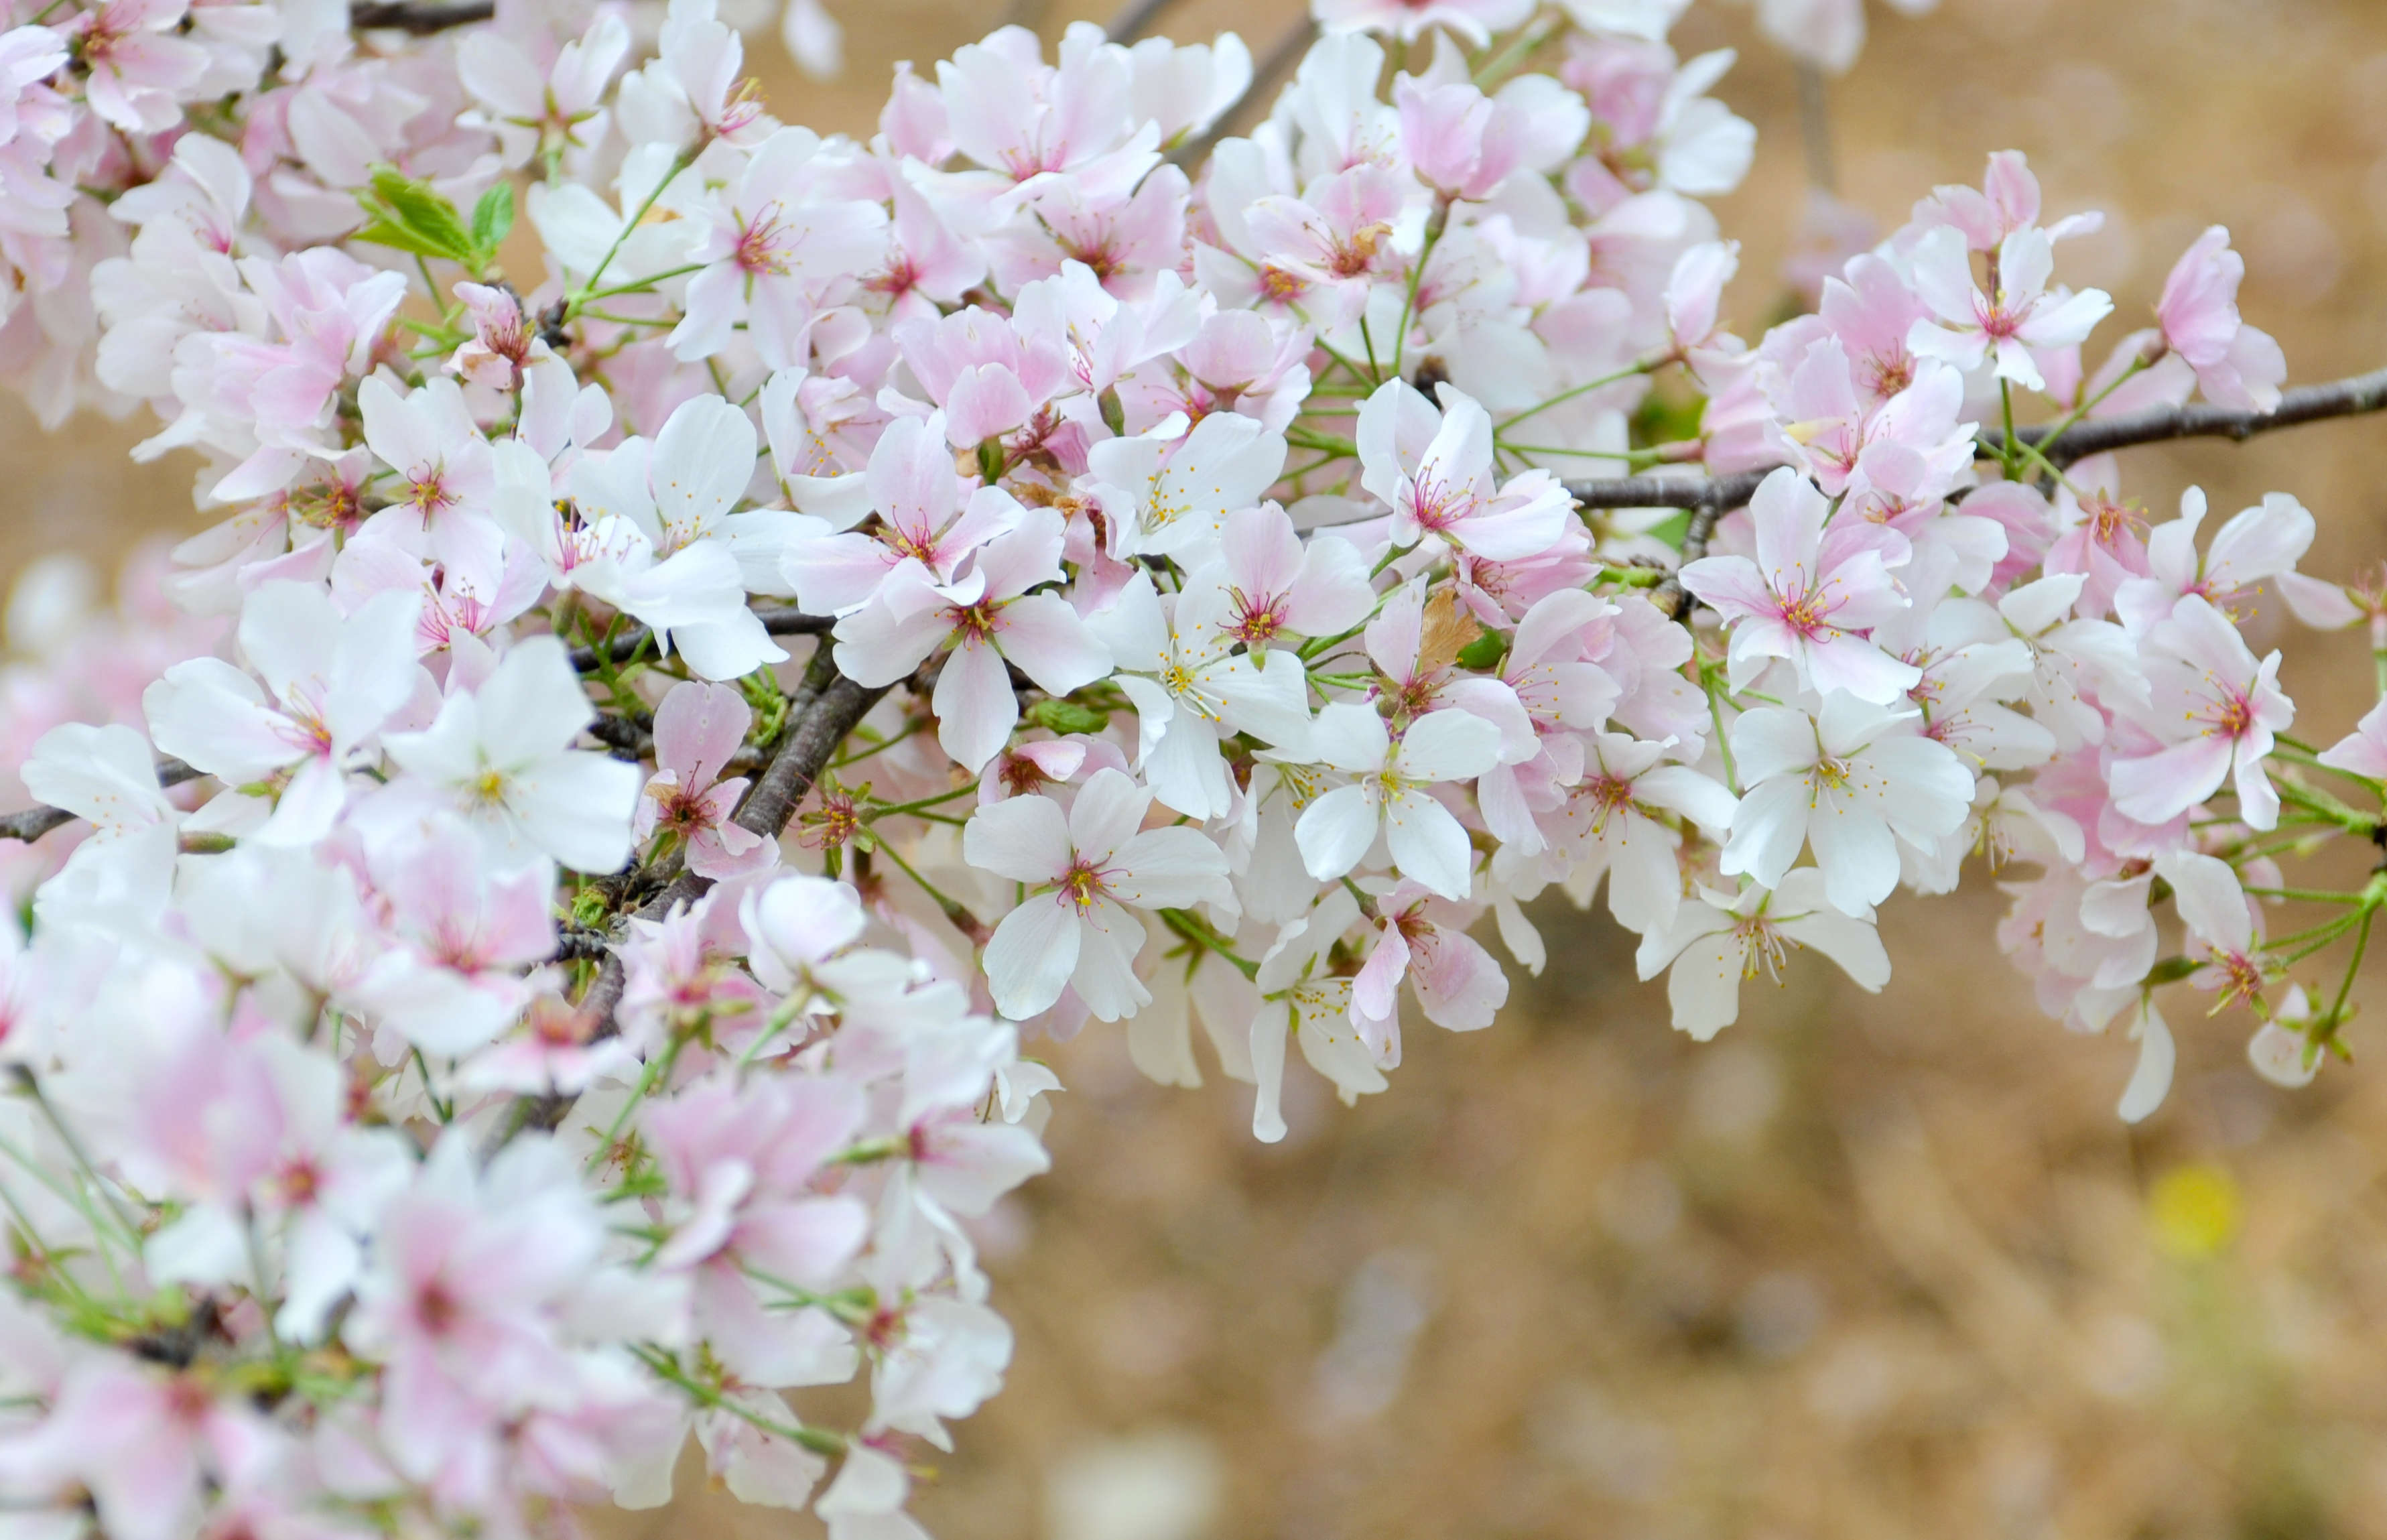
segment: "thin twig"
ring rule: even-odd
[[[1176,0],[1127,0],[1125,4],[1107,24],[1105,30],[1106,41],[1117,44],[1131,44],[1144,33],[1152,24]]]
[[[1271,50],[1255,68],[1250,82],[1235,102],[1217,115],[1206,131],[1171,150],[1166,158],[1181,168],[1198,164],[1220,140],[1231,133],[1244,108],[1293,71],[1307,51],[1316,35],[1316,22],[1306,18],[1288,30]]]
[[[1680,569],[1703,558],[1716,524],[1725,511],[1747,501],[1747,492],[1730,501],[1721,497],[1693,508],[1686,531],[1677,570],[1651,590],[1651,600],[1677,622],[1686,618],[1697,601],[1680,580]]]
[[[1828,109],[1827,84],[1820,69],[1810,63],[1800,63],[1797,72],[1800,127],[1809,180],[1812,186],[1827,194],[1837,194],[1837,171]]]
[[[0,839],[15,839],[29,843],[76,819],[77,815],[65,810],[44,805],[37,805],[0,818]],[[162,756],[156,764],[159,787],[170,787],[197,778],[205,773],[175,758]]]
[[[861,687],[836,672],[832,646],[825,645],[815,654],[803,679],[789,698],[786,727],[763,775],[750,787],[732,822],[765,839],[776,839],[798,809],[838,749],[889,688]],[[627,980],[617,943],[629,928],[626,919],[616,928],[599,971],[578,1007],[587,1041],[611,1037],[619,1030],[614,1017]],[[665,918],[676,905],[695,902],[713,885],[710,880],[673,863],[657,873],[669,880],[631,916],[652,921]],[[551,1131],[567,1117],[575,1097],[550,1095],[532,1099],[515,1128],[536,1128]]]
[[[769,607],[753,612],[763,621],[766,631],[774,635],[821,634],[829,630],[836,625],[836,618],[812,615],[789,607]],[[620,662],[632,656],[651,638],[652,632],[645,626],[634,626],[613,638],[606,648],[604,661]],[[569,655],[575,670],[583,672],[596,667],[600,660],[597,647],[575,648]]]
[[[2022,428],[2015,435],[2059,467],[2112,449],[2189,438],[2216,437],[2240,441],[2290,426],[2387,410],[2387,368],[2358,376],[2288,390],[2274,412],[2241,411],[2204,404],[2159,408],[2113,418],[2083,420],[2056,435],[2051,426]],[[1711,478],[1651,475],[1569,481],[1565,486],[1580,507],[1600,509],[1648,507],[1728,508],[1746,502],[1773,467]],[[1979,459],[1998,459],[2005,443],[2001,429],[1982,429],[1975,452]]]
[[[422,36],[492,19],[495,8],[494,0],[450,0],[447,3],[423,3],[419,0],[378,0],[352,7],[350,14],[352,31],[394,30]]]
[[[2105,450],[2186,438],[2220,437],[2241,442],[2262,434],[2316,422],[2387,410],[2387,368],[2360,375],[2285,391],[2277,409],[2267,413],[2229,410],[2204,404],[2161,408],[2117,417],[2080,421],[2051,439],[2044,429],[2023,429],[2016,437],[2036,446],[2049,461],[2061,467]],[[1993,432],[1983,434],[1985,448],[1994,445],[2000,436]]]

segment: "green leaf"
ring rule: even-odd
[[[476,266],[480,250],[454,206],[424,182],[410,178],[394,167],[382,165],[372,171],[369,190],[359,194],[359,202],[373,219],[356,238],[390,246],[421,255],[439,257]]]
[[[472,219],[472,238],[485,262],[495,259],[499,248],[513,226],[515,216],[514,192],[511,183],[501,182],[486,190],[476,205]]]
[[[1486,630],[1458,651],[1454,660],[1467,669],[1482,672],[1493,670],[1498,664],[1506,650],[1506,638],[1499,633]]]
[[[1060,734],[1092,734],[1101,731],[1108,723],[1107,712],[1065,701],[1048,698],[1033,703],[1024,714],[1027,722]]]
[[[447,258],[451,254],[441,246],[428,243],[423,237],[384,218],[377,218],[349,237],[361,242],[383,245],[421,256]]]

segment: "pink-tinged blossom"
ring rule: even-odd
[[[886,306],[890,322],[937,321],[941,306],[958,306],[961,296],[986,277],[988,261],[979,246],[959,236],[927,194],[899,177],[890,180],[890,193],[893,210],[891,238],[886,265],[865,276],[863,286]]]
[[[1382,837],[1395,868],[1445,898],[1462,903],[1469,895],[1472,858],[1465,830],[1453,814],[1430,793],[1428,787],[1473,779],[1498,762],[1501,736],[1498,726],[1465,711],[1437,711],[1417,719],[1396,741],[1372,705],[1340,701],[1322,707],[1312,732],[1310,758],[1355,776],[1354,782],[1323,792],[1311,802],[1295,826],[1295,839],[1309,875],[1327,882],[1354,871]]]
[[[2042,562],[2045,576],[2076,574],[2084,579],[2078,600],[2081,614],[2097,619],[2113,612],[2115,597],[2125,584],[2150,575],[2143,510],[2120,499],[2116,463],[2109,455],[2088,458],[2072,468],[2067,485],[2058,489],[2053,507],[2056,535]]]
[[[474,335],[450,356],[447,368],[467,383],[509,393],[521,387],[527,366],[553,355],[524,311],[520,297],[508,289],[461,282],[454,290],[474,323]]]
[[[1756,534],[1756,557],[1711,556],[1691,563],[1681,572],[1684,587],[1721,614],[1730,628],[1730,671],[1737,688],[1753,679],[1772,658],[1792,660],[1803,684],[1824,694],[1840,689],[1878,705],[1895,701],[1917,681],[1918,670],[1887,654],[1865,635],[1902,612],[1910,602],[1886,567],[1887,559],[1905,555],[1904,537],[1863,521],[1832,521],[1825,495],[1787,467],[1768,475],[1751,499],[1749,512]]]
[[[1219,630],[1249,648],[1261,648],[1287,634],[1307,637],[1335,637],[1365,620],[1375,602],[1364,559],[1356,546],[1332,536],[1302,541],[1290,518],[1273,503],[1230,513],[1220,536],[1223,583],[1230,599],[1229,616]]]
[[[604,139],[611,118],[605,107],[607,89],[631,46],[630,30],[620,14],[600,11],[584,34],[557,49],[551,65],[542,68],[517,40],[498,28],[474,29],[461,34],[457,50],[458,80],[479,104],[477,116],[494,130],[506,165],[518,168],[538,154],[557,155],[591,149]]]
[[[1285,439],[1255,419],[1231,412],[1213,412],[1187,429],[1181,419],[1171,418],[1143,435],[1111,439],[1089,448],[1088,480],[1101,487],[1117,489],[1117,505],[1125,516],[1113,536],[1118,555],[1128,556],[1153,554],[1183,559],[1206,551],[1220,536],[1230,513],[1257,505],[1282,471],[1287,452]]]
[[[1509,993],[1508,980],[1493,956],[1464,932],[1468,917],[1416,881],[1405,879],[1377,901],[1377,941],[1352,984],[1351,1014],[1354,1027],[1383,1067],[1391,1067],[1399,1059],[1398,990],[1405,978],[1429,1020],[1450,1030],[1475,1030],[1490,1026]]]
[[[2387,781],[2387,701],[2371,708],[2358,722],[2355,730],[2318,754],[2322,764],[2371,779]]]
[[[145,711],[158,749],[234,786],[291,771],[272,817],[253,837],[267,843],[308,845],[326,833],[347,798],[347,776],[371,739],[414,692],[420,674],[411,644],[422,599],[414,593],[384,592],[344,617],[327,594],[313,585],[275,581],[254,589],[243,610],[239,630],[242,651],[267,687],[261,692],[249,674],[214,658],[193,659],[169,669],[144,695]]]
[[[1404,382],[1394,379],[1373,392],[1361,410],[1356,432],[1364,487],[1392,508],[1391,543],[1402,549],[1424,541],[1497,562],[1539,556],[1558,542],[1571,518],[1571,501],[1555,477],[1536,469],[1497,484],[1493,459],[1494,424],[1483,406],[1446,385],[1440,387],[1441,410]]]
[[[238,1488],[264,1477],[271,1463],[284,1455],[283,1442],[244,1397],[221,1396],[194,1371],[153,1369],[114,1354],[81,1359],[58,1385],[48,1414],[29,1435],[13,1440],[0,1454],[0,1476],[16,1491],[80,1485],[88,1490],[107,1533],[130,1540],[175,1540],[195,1531],[202,1512],[203,1487]]]
[[[1202,832],[1179,827],[1138,831],[1154,798],[1124,774],[1107,769],[1089,777],[1067,813],[1048,796],[1017,797],[977,810],[964,831],[963,852],[971,865],[1028,886],[1029,898],[1003,918],[986,947],[985,968],[997,1007],[1009,1018],[1027,1019],[1050,1008],[1070,989],[1097,1018],[1110,1021],[1132,1015],[1153,998],[1132,969],[1144,938],[1143,927],[1125,908],[1186,907],[1200,902],[1231,903],[1225,856]]]
[[[2293,705],[2275,683],[2281,656],[2275,650],[2258,663],[2229,620],[2201,596],[2190,595],[2147,631],[2141,663],[2153,690],[2147,723],[2164,747],[2144,756],[2117,760],[2111,768],[2115,804],[2124,814],[2143,824],[2160,825],[2182,814],[2234,779],[2241,819],[2258,831],[2276,827],[2280,802],[2264,766],[2277,734],[2293,722]]]
[[[1470,82],[1433,82],[1404,76],[1395,83],[1394,99],[1399,110],[1403,145],[1419,177],[1449,199],[1484,200],[1519,165],[1525,150],[1529,123],[1522,109],[1515,104],[1489,97]]]
[[[512,1020],[531,996],[517,970],[553,954],[556,926],[545,899],[552,871],[538,862],[510,873],[491,873],[479,859],[480,850],[471,835],[444,819],[410,846],[394,847],[374,875],[397,943],[382,953],[356,991],[370,1014],[429,1054],[455,1055],[486,1044]]]
[[[752,81],[742,77],[742,41],[737,32],[717,19],[714,0],[673,0],[656,40],[658,57],[622,82],[619,108],[625,130],[633,143],[678,145],[703,130],[737,145],[749,145],[777,125],[763,110]]]
[[[1253,299],[1272,306],[1295,306],[1313,324],[1332,331],[1348,325],[1360,316],[1373,284],[1400,271],[1392,241],[1395,221],[1401,214],[1408,195],[1398,175],[1389,166],[1362,162],[1310,183],[1300,198],[1275,192],[1260,196],[1240,211],[1242,236],[1237,247],[1255,265]]]
[[[1876,993],[1888,981],[1890,966],[1869,910],[1853,917],[1839,912],[1825,899],[1825,875],[1812,866],[1792,870],[1772,890],[1751,882],[1733,895],[1702,887],[1683,902],[1672,925],[1647,932],[1636,953],[1636,970],[1645,981],[1670,968],[1668,990],[1674,1027],[1703,1041],[1737,1019],[1741,984],[1763,972],[1777,978],[1787,952],[1811,946],[1840,967],[1859,986]]]
[[[1737,271],[1738,243],[1708,242],[1687,248],[1677,260],[1667,282],[1663,298],[1666,320],[1673,356],[1686,358],[1696,352],[1720,347],[1730,352],[1740,345],[1718,335],[1723,292]]]
[[[674,686],[655,710],[653,726],[657,773],[647,781],[633,833],[642,839],[659,828],[669,831],[684,847],[688,870],[717,881],[771,864],[763,838],[729,821],[749,782],[746,776],[722,778],[721,770],[743,745],[752,713],[737,687],[691,681]]]
[[[2196,550],[2196,537],[2208,506],[2204,490],[2191,486],[2182,493],[2179,517],[2153,530],[2146,544],[2147,576],[2122,582],[2115,592],[2114,607],[2125,627],[2140,633],[2169,614],[2179,599],[2194,593],[2233,619],[2250,618],[2262,584],[2284,578],[2310,548],[2317,534],[2317,520],[2291,494],[2268,493],[2260,504],[2239,511],[2216,532],[2205,552]]]
[[[1140,124],[1130,96],[1134,79],[1124,50],[1106,45],[1098,28],[1080,22],[1065,34],[1054,66],[1042,62],[1040,40],[1024,27],[1009,26],[939,62],[936,72],[954,150],[1003,180],[1007,200],[1037,200],[1065,186],[1097,203],[1124,199],[1158,160],[1156,125]]]
[[[641,777],[637,766],[569,747],[596,715],[559,638],[537,635],[515,644],[479,688],[449,695],[428,729],[385,735],[388,754],[409,776],[393,789],[414,787],[461,814],[502,852],[542,852],[576,870],[602,873],[617,869],[627,860]]]
[[[2164,345],[2190,364],[2206,398],[2226,409],[2270,411],[2277,408],[2287,366],[2280,345],[2267,334],[2242,323],[2236,301],[2245,262],[2230,246],[2229,230],[2218,225],[2208,228],[2177,262],[2168,276],[2156,309]]]
[[[2038,227],[2042,206],[2040,187],[2023,153],[1999,150],[1989,157],[1981,188],[1953,183],[1936,187],[1931,196],[1915,204],[1910,230],[1919,233],[1945,225],[1959,231],[1972,253],[1995,252],[2010,235]],[[2090,233],[2102,227],[2103,216],[2095,213],[2065,216],[2046,228],[2051,242]]]
[[[793,1308],[802,1291],[829,1285],[856,1253],[870,1231],[869,1211],[858,1197],[811,1191],[823,1165],[854,1139],[865,1111],[856,1086],[834,1080],[755,1079],[743,1087],[716,1079],[643,1109],[640,1127],[669,1190],[660,1216],[671,1233],[654,1260],[659,1269],[691,1275],[691,1328],[740,1380],[764,1388],[835,1382],[852,1373],[852,1347],[843,1330],[822,1310]]]
[[[1163,804],[1193,817],[1223,816],[1232,806],[1232,785],[1219,745],[1225,735],[1245,731],[1271,745],[1298,748],[1309,726],[1307,675],[1297,653],[1289,649],[1251,648],[1238,653],[1229,628],[1237,613],[1231,592],[1213,569],[1179,595],[1160,596],[1146,574],[1138,573],[1091,625],[1118,669],[1114,682],[1137,711],[1137,768]]]
[[[1010,318],[974,305],[955,314],[901,322],[891,335],[913,372],[942,414],[937,423],[954,448],[966,448],[1029,425],[1069,378],[1069,360],[1061,337],[1019,331]]]
[[[962,482],[946,446],[941,412],[924,419],[903,418],[887,424],[870,456],[865,483],[880,525],[875,535],[851,531],[788,543],[781,557],[781,572],[803,608],[812,613],[842,615],[870,602],[887,602],[900,593],[914,596],[905,601],[927,604],[933,590],[954,583],[968,555],[1018,522],[1024,511],[1009,494],[997,487],[976,486],[965,504]],[[913,580],[900,589],[890,580],[900,572]]]
[[[1912,255],[1914,289],[1934,317],[1915,322],[1906,340],[1911,351],[1971,372],[1989,360],[1996,377],[2034,391],[2046,384],[2031,350],[2077,347],[2112,309],[2111,298],[2100,290],[2049,292],[2047,285],[2052,272],[2052,237],[2046,231],[2024,228],[2005,237],[1997,253],[1994,293],[1984,294],[1976,284],[1964,234],[1944,225],[1925,234]]]
[[[1494,33],[1515,28],[1533,13],[1530,0],[1317,0],[1312,8],[1320,26],[1331,32],[1358,31],[1380,32],[1412,43],[1433,27],[1443,26],[1475,48],[1487,47]]]
[[[1713,839],[1722,840],[1732,820],[1736,799],[1723,785],[1690,765],[1667,761],[1669,744],[1603,732],[1597,737],[1580,781],[1569,790],[1565,813],[1569,852],[1575,859],[1566,877],[1567,890],[1580,906],[1587,907],[1606,877],[1609,913],[1625,928],[1644,935],[1671,926],[1685,895],[1677,855],[1685,837],[1664,819],[1675,814]]]
[[[377,459],[398,473],[392,504],[368,521],[369,527],[386,528],[398,543],[429,558],[474,572],[494,572],[502,565],[503,530],[491,514],[497,488],[489,442],[474,421],[455,382],[436,377],[421,389],[403,397],[379,375],[367,378],[358,391],[365,438]]]
[[[1011,737],[1019,711],[1005,664],[1016,666],[1047,694],[1061,698],[1109,673],[1111,655],[1059,593],[1029,590],[1061,580],[1062,519],[1049,508],[1022,510],[1020,524],[979,549],[965,582],[898,599],[892,590],[922,580],[909,574],[890,578],[878,601],[848,614],[837,626],[839,663],[845,675],[866,687],[890,685],[951,644],[931,700],[939,721],[939,741],[963,768],[977,775]]]
[[[372,1262],[341,1330],[346,1344],[384,1365],[376,1422],[382,1446],[398,1470],[416,1481],[475,1479],[470,1464],[490,1456],[487,1441],[508,1418],[571,1392],[577,1376],[558,1333],[558,1313],[595,1272],[605,1243],[604,1223],[557,1152],[543,1137],[519,1136],[480,1170],[470,1155],[468,1137],[459,1130],[441,1139],[410,1189],[394,1199],[384,1215]]]
[[[2263,997],[2269,969],[2263,956],[2258,910],[2244,891],[2239,874],[2225,861],[2191,852],[2174,850],[2156,859],[2155,871],[2172,889],[2176,909],[2187,931],[2191,956],[2200,963],[2189,980],[2194,987],[2216,993],[2216,1009],[2243,1002],[2261,1013],[2267,1009]]]
[[[208,64],[201,44],[180,34],[189,9],[188,0],[105,0],[104,4],[74,19],[79,56],[88,73],[83,84],[86,102],[103,120],[128,133],[158,133],[174,127],[180,117],[178,99],[197,85]]]
[[[1790,707],[1758,707],[1742,713],[1731,726],[1733,764],[1748,789],[1734,813],[1720,867],[1727,876],[1746,873],[1766,887],[1778,887],[1803,848],[1812,848],[1828,902],[1846,915],[1865,915],[1897,888],[1901,846],[1925,854],[1963,825],[1973,797],[1973,776],[1947,746],[1904,728],[1920,724],[1913,712],[1892,712],[1838,692],[1826,695],[1818,717]]]
[[[809,329],[831,288],[870,271],[884,258],[888,215],[876,202],[824,196],[830,184],[812,164],[822,149],[818,135],[802,128],[781,128],[757,146],[718,212],[711,215],[687,259],[703,268],[688,284],[681,322],[669,335],[670,346],[684,362],[720,353],[734,329],[740,327],[772,370],[796,368],[807,360]]]

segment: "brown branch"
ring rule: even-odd
[[[2052,463],[2062,466],[2106,450],[2187,438],[2216,437],[2240,442],[2266,433],[2318,422],[2387,410],[2387,368],[2333,382],[2299,387],[2284,392],[2277,409],[2267,413],[2229,410],[2203,403],[2157,409],[2114,418],[2084,420],[2051,439],[2045,427],[2019,429],[2017,437],[2037,447]],[[1982,435],[1984,449],[1994,456],[2002,441],[2002,434],[1991,429]]]
[[[890,687],[863,688],[837,672],[831,645],[825,643],[815,653],[801,683],[789,698],[786,726],[764,773],[749,789],[732,821],[764,839],[776,839],[805,799],[832,756]],[[619,938],[628,928],[626,921],[616,927],[597,975],[577,1008],[589,1041],[600,1041],[619,1031],[614,1016],[626,985],[625,970],[618,948]],[[675,860],[655,875],[669,877],[663,887],[638,909],[634,917],[660,921],[680,903],[692,903],[711,888],[711,880],[685,869]],[[553,1131],[577,1098],[549,1095],[530,1099],[513,1129],[533,1128]],[[568,939],[574,950],[586,956],[587,940],[579,934]]]
[[[1107,42],[1129,44],[1142,37],[1162,12],[1173,4],[1175,0],[1127,0],[1125,4],[1105,26],[1105,34]]]
[[[764,622],[765,631],[776,636],[827,633],[836,624],[836,617],[814,616],[789,607],[769,607],[752,612]],[[634,626],[604,645],[604,661],[618,663],[630,657],[651,639],[652,632],[646,626]],[[568,656],[575,671],[585,672],[597,666],[600,658],[599,648],[591,646],[574,649]]]
[[[351,29],[357,31],[399,31],[420,36],[488,20],[494,16],[494,0],[374,0],[351,7]]]
[[[1717,524],[1724,512],[1748,501],[1748,491],[1740,491],[1737,497],[1725,498],[1726,482],[1709,483],[1720,495],[1694,508],[1686,527],[1676,571],[1651,590],[1651,600],[1675,621],[1685,620],[1697,601],[1680,581],[1680,569],[1702,558]]]
[[[29,843],[76,819],[78,815],[65,810],[44,805],[37,805],[0,818],[0,839],[15,839]],[[162,756],[156,765],[160,787],[170,787],[197,778],[205,773],[175,758]]]
[[[2052,424],[2018,429],[2017,439],[2036,447],[2058,467],[2108,450],[2189,438],[2214,437],[2241,441],[2273,431],[2311,423],[2387,410],[2387,369],[2288,391],[2272,412],[2240,411],[2204,404],[2160,408],[2110,418],[2083,420],[2058,435]],[[1727,509],[1746,502],[1773,467],[1711,478],[1650,475],[1570,481],[1565,487],[1582,508],[1669,507],[1699,510],[1712,505]],[[2005,447],[2002,431],[1989,427],[1979,433],[1977,458],[1998,459]]]
[[[1564,487],[1581,508],[1602,509],[1664,507],[1697,511],[1711,507],[1728,508],[1745,505],[1767,474],[1778,466],[1713,477],[1646,475],[1567,482]]]
[[[1266,57],[1256,64],[1250,82],[1237,100],[1217,115],[1206,131],[1168,152],[1167,160],[1182,168],[1189,168],[1203,159],[1219,140],[1229,135],[1236,120],[1258,96],[1294,70],[1317,36],[1316,23],[1306,17],[1287,31]]]

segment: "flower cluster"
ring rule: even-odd
[[[2344,894],[2286,887],[2280,856],[2380,829],[2387,707],[2317,751],[2249,633],[2265,587],[2312,625],[2349,625],[2381,602],[2299,573],[2315,520],[2282,494],[2206,530],[2202,495],[2151,528],[2106,451],[2211,423],[2239,435],[2284,420],[2280,350],[2237,313],[2242,263],[2217,228],[2180,258],[2150,328],[2087,355],[2109,297],[2057,281],[2059,244],[2094,216],[2048,220],[2015,154],[1817,275],[1815,306],[1748,344],[1722,320],[1738,256],[1703,204],[1747,173],[1754,131],[1709,95],[1733,60],[1670,49],[1675,0],[1319,0],[1321,34],[1256,127],[1228,134],[1256,80],[1245,46],[998,32],[895,86],[870,138],[827,137],[767,116],[713,0],[674,0],[647,49],[613,6],[500,3],[493,21],[378,5],[357,32],[308,6],[71,0],[0,36],[1,370],[44,406],[145,404],[162,424],[140,452],[189,454],[210,526],[139,571],[112,617],[54,567],[19,584],[0,762],[22,786],[0,944],[0,1186],[15,1265],[0,1306],[0,1508],[41,1534],[533,1533],[582,1502],[658,1503],[689,1433],[737,1496],[817,1512],[839,1540],[919,1534],[902,1507],[923,1450],[997,1388],[1009,1354],[971,1225],[1043,1165],[1053,1076],[1020,1043],[1113,1022],[1154,1079],[1248,1082],[1255,1135],[1278,1140],[1295,1057],[1347,1100],[1386,1089],[1408,1021],[1481,1029],[1545,952],[1523,906],[1550,889],[1608,909],[1697,1037],[1735,1021],[1743,983],[1810,947],[1869,991],[1889,978],[1877,907],[2002,867],[2013,915],[1999,934],[2053,1017],[2141,1042],[2124,1117],[2162,1103],[2173,1052],[2154,992],[2179,984],[2254,1010],[2256,1067],[2309,1079],[2352,1007],[2292,969],[2351,933],[2350,983],[2387,881]],[[1863,14],[1856,5],[1763,6],[1765,27],[1843,69]],[[2378,408],[2377,381],[2310,396],[2297,418]],[[2267,940],[2268,908],[2313,899],[2332,916]]]

